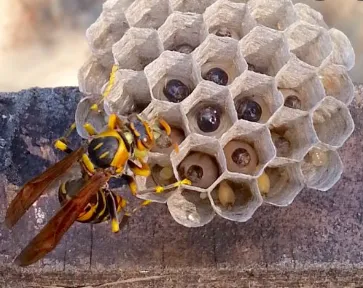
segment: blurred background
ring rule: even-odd
[[[77,86],[77,76],[78,70],[85,61],[89,52],[85,37],[85,31],[96,19],[101,12],[103,0],[0,0],[0,91],[16,91],[36,86],[43,87],[70,86]],[[351,72],[353,81],[363,83],[363,39],[362,35],[363,21],[363,2],[355,0],[327,0],[323,1],[309,0],[293,0],[294,3],[302,2],[311,6],[322,13],[327,24],[342,31],[350,38],[356,53],[356,66]]]

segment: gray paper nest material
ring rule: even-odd
[[[218,0],[201,1],[179,0],[154,0],[142,1],[109,0],[105,2],[103,12],[98,20],[86,31],[93,57],[80,69],[79,82],[83,93],[99,97],[105,89],[107,78],[113,64],[119,65],[114,86],[105,101],[106,114],[113,112],[122,116],[133,111],[141,112],[147,106],[143,113],[148,118],[160,114],[185,133],[186,138],[181,145],[181,154],[172,153],[169,158],[155,152],[151,157],[156,164],[159,156],[168,165],[172,165],[176,179],[182,180],[177,167],[190,152],[202,151],[215,159],[219,168],[218,177],[209,188],[185,187],[164,196],[148,194],[141,197],[160,202],[165,202],[176,221],[188,227],[201,226],[212,220],[215,214],[234,221],[247,221],[263,202],[279,206],[288,206],[305,186],[323,191],[330,189],[341,177],[343,166],[337,151],[354,131],[354,125],[348,106],[353,100],[353,85],[347,73],[353,67],[355,59],[353,48],[345,35],[336,29],[329,29],[320,14],[306,5],[299,4],[293,5],[290,0],[258,0],[240,1]],[[253,174],[230,173],[226,166],[226,158],[223,151],[228,142],[237,139],[253,143],[261,163]],[[231,211],[221,210],[213,199],[221,181],[226,179],[234,183],[247,183],[254,196]],[[195,116],[198,109],[207,103],[221,107],[223,121],[219,129],[211,133],[202,132],[196,125]],[[261,118],[258,124],[238,119],[236,107],[241,99],[252,98],[263,108]],[[191,88],[192,93],[180,103],[169,103],[163,92],[166,81],[174,78],[182,81]],[[210,69],[216,67],[223,68],[229,76],[226,88],[204,80],[203,75]],[[283,131],[291,146],[291,152],[283,156],[274,145],[271,136],[271,131]],[[327,163],[321,167],[314,167],[306,162],[313,148],[326,152]],[[258,191],[257,180],[264,171],[274,178],[269,195],[263,195]],[[293,94],[301,100],[300,109],[284,108],[284,100]],[[154,182],[137,178],[139,189],[143,189]],[[212,209],[204,209],[205,197],[206,192]],[[216,37],[226,32],[230,37]],[[85,121],[78,121],[78,126],[82,126]],[[196,201],[197,196],[201,196],[202,201]]]

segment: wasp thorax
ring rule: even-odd
[[[186,178],[191,181],[193,186],[196,186],[202,188],[207,188],[218,178],[219,174],[219,169],[217,164],[214,158],[207,154],[199,152],[192,152],[182,161],[178,167],[178,171],[181,179]]]
[[[226,86],[228,82],[228,74],[222,69],[217,67],[211,69],[205,74],[203,78],[206,80],[213,82],[219,85]]]
[[[198,112],[196,116],[197,118],[197,124],[199,129],[204,132],[209,133],[216,131],[219,128],[221,119],[221,113],[220,109],[216,106],[212,105],[208,106],[206,106],[201,108]]]
[[[227,163],[227,167],[229,171],[234,172],[249,174],[253,174],[257,167],[258,161],[258,157],[253,147],[247,143],[241,141],[235,140],[231,140],[224,148],[224,152],[226,157]]]
[[[294,95],[289,95],[291,96],[287,96],[284,103],[284,106],[294,109],[301,109],[301,101],[298,97]]]
[[[188,97],[191,92],[191,89],[181,81],[176,79],[172,79],[167,82],[163,90],[163,92],[165,96],[169,101],[174,103],[178,103],[182,101],[187,97]]]
[[[257,122],[260,120],[262,113],[262,109],[261,107],[257,102],[250,99],[243,99],[239,101],[238,101],[236,106],[237,110],[238,119],[241,119],[246,120],[252,122]]]

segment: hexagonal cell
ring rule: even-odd
[[[157,33],[154,29],[136,28],[132,27],[128,30],[122,38],[122,39],[113,45],[112,50],[115,60],[120,69],[130,69],[140,71],[144,69],[146,65],[147,65],[157,58],[162,52],[163,48]]]
[[[284,107],[277,112],[273,118],[269,127],[272,139],[276,149],[276,157],[273,161],[274,164],[281,164],[293,161],[301,161],[307,152],[314,144],[318,142],[310,115],[306,112],[298,110],[294,110]]]
[[[191,132],[219,138],[223,134],[231,127],[233,123],[237,121],[237,116],[231,96],[227,88],[208,81],[201,81],[191,95],[183,102],[181,108],[183,113],[187,118],[186,122]]]
[[[337,183],[341,176],[343,171],[343,164],[341,160],[337,151],[322,149],[314,147],[307,154],[303,161],[301,166],[305,181],[307,187],[315,189],[322,191],[326,191],[333,187]]]
[[[188,53],[192,52],[195,48],[200,45],[207,36],[208,32],[203,21],[203,16],[199,14],[191,13],[187,13],[175,12],[170,15],[162,26],[158,30],[159,36],[163,45],[165,50],[174,50],[179,52]]]
[[[128,8],[125,13],[127,19],[130,26],[134,27],[145,28],[152,28],[156,29],[160,27],[164,23],[168,16],[171,12],[171,8],[168,0],[135,0]]]
[[[323,15],[309,6],[305,4],[301,3],[298,3],[294,5],[295,11],[300,20],[307,22],[313,25],[317,25],[322,27],[326,29],[328,29],[327,25],[323,19]]]
[[[250,180],[239,177],[235,175],[228,175],[228,172],[217,183],[211,187],[209,196],[214,210],[217,214],[226,219],[239,222],[245,222],[250,219],[259,206],[263,203],[262,198],[259,192],[256,180]]]
[[[107,124],[107,117],[103,110],[97,111],[90,108],[95,104],[99,104],[102,100],[102,96],[98,95],[92,95],[81,99],[77,106],[75,114],[75,120],[77,132],[81,137],[85,139],[89,139],[89,135],[82,125],[89,123],[94,127],[97,133],[99,133],[103,131]],[[100,105],[98,109],[103,109]]]
[[[308,111],[316,106],[318,102],[322,100],[325,96],[324,88],[316,72],[316,69],[300,60],[296,56],[292,56],[288,62],[279,72],[276,76],[277,85],[284,97],[285,101],[285,106]]]
[[[215,34],[222,37],[231,37],[238,40],[245,36],[256,24],[249,12],[246,5],[242,3],[235,3],[228,0],[217,0],[214,4],[210,5],[206,10],[204,14],[204,19],[208,28],[209,33]]]
[[[301,60],[313,66],[317,67],[321,65],[324,60],[328,57],[332,50],[332,43],[328,32],[325,28],[318,26],[313,25],[303,21],[299,21],[290,26],[285,32],[288,42],[290,50],[293,53]]]
[[[234,173],[239,173],[254,176],[259,176],[268,163],[276,156],[276,151],[267,127],[256,123],[251,123],[246,121],[240,120],[232,126],[232,128],[225,134],[221,138],[220,142],[223,148],[224,153],[226,160],[227,170]]]
[[[201,79],[200,74],[195,66],[191,55],[180,53],[173,51],[164,51],[160,56],[160,57],[150,64],[144,70],[148,80],[153,99],[163,101],[172,104],[181,102],[190,95]]]
[[[130,70],[118,70],[115,75],[114,85],[112,87],[108,96],[104,100],[104,105],[105,111],[109,114],[114,113],[120,116],[123,115],[127,115],[134,112],[139,113],[151,102],[151,98],[149,89],[147,81],[145,76],[143,72],[139,72]]]
[[[295,198],[301,191],[305,185],[303,176],[301,170],[300,163],[293,163],[289,164],[275,166],[270,164],[265,170],[270,182],[270,188],[268,192],[262,195],[265,202],[277,206],[287,206],[291,204]]]
[[[268,122],[270,118],[283,104],[283,96],[278,92],[274,78],[266,75],[255,73],[250,71],[246,71],[234,81],[230,87],[230,90],[236,107],[238,119],[241,119],[252,122],[264,123]]]
[[[318,72],[321,80],[325,89],[326,95],[331,96],[341,101],[347,105],[351,103],[354,97],[354,85],[348,74],[346,67],[341,65],[330,64],[322,67]]]
[[[150,121],[155,121],[159,116],[163,119],[170,125],[171,129],[171,133],[170,138],[163,134],[158,135],[154,132],[156,140],[155,146],[151,149],[151,153],[152,152],[169,155],[174,149],[173,143],[180,145],[185,138],[189,134],[189,130],[187,126],[183,121],[183,115],[178,106],[171,107],[168,109],[165,108],[165,104],[161,102],[157,102],[152,104],[152,110],[147,113]]]
[[[87,94],[101,94],[102,87],[108,82],[111,70],[111,67],[107,68],[101,65],[99,61],[95,57],[91,56],[84,64],[80,69],[78,73],[78,78],[79,88],[82,93]]]
[[[232,38],[220,37],[210,34],[206,39],[193,53],[193,57],[200,68],[201,66],[201,76],[205,79],[224,86],[232,83],[234,79],[247,69],[247,65],[243,57],[238,48],[238,42]],[[224,70],[216,74],[217,70],[213,73],[212,69],[220,69]]]
[[[170,2],[171,6],[174,11],[186,12],[190,12],[202,14],[206,9],[209,6],[215,2],[217,0],[201,0],[197,1],[193,0],[170,0]]]
[[[319,106],[316,109],[313,114],[313,122],[315,130],[319,140],[329,149],[335,149],[341,147],[348,138],[352,133],[354,129],[354,123],[348,108],[341,102],[332,97],[327,96],[327,97],[323,99]]]
[[[129,27],[127,21],[123,12],[124,8],[120,4],[118,0],[113,6],[109,1],[104,4],[104,9],[99,18],[87,29],[86,33],[86,37],[93,54],[100,62],[103,66],[108,67],[112,66],[113,62],[113,58],[111,50],[113,44],[120,40]]]
[[[290,57],[290,53],[286,38],[284,37],[283,33],[263,26],[257,26],[240,41],[240,48],[248,64],[249,70],[259,73],[275,76],[280,69],[286,64]]]
[[[171,161],[176,172],[177,170],[176,178],[180,180],[187,178],[192,182],[192,186],[200,189],[196,189],[202,192],[216,181],[226,168],[225,160],[222,149],[216,139],[196,134],[190,134],[179,147],[179,153],[172,152],[171,157]]]
[[[252,15],[257,22],[262,25],[274,29],[283,31],[298,19],[294,9],[293,5],[290,0],[251,0],[246,3]]]
[[[205,225],[212,221],[215,215],[215,213],[212,207],[208,198],[203,199],[200,197],[201,193],[188,189],[184,189],[180,188],[168,198],[167,203],[168,208],[171,215],[176,222],[186,227],[200,227]]]
[[[355,55],[354,50],[348,37],[342,32],[334,28],[329,30],[329,35],[331,39],[332,43],[332,50],[333,52],[326,61],[339,65],[342,65],[346,67],[348,71],[352,69],[355,63]]]
[[[157,155],[157,156],[150,154],[147,161],[151,170],[151,175],[148,177],[144,177],[136,176],[135,178],[138,189],[137,197],[141,199],[149,200],[160,203],[165,203],[170,196],[176,190],[169,190],[162,193],[158,194],[154,192],[150,192],[142,193],[143,190],[157,186],[166,186],[174,183],[178,180],[175,177],[173,169],[168,155]]]

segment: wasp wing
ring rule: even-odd
[[[108,180],[109,177],[102,172],[100,172],[93,175],[90,179],[81,189],[76,197],[65,203],[57,213],[43,228],[39,233],[28,245],[15,260],[15,263],[21,266],[27,266],[32,264],[40,259],[55,248],[65,233],[77,219],[80,214],[89,202],[92,196],[96,194],[100,187],[104,185]]]
[[[26,212],[31,206],[45,191],[55,180],[66,173],[75,162],[79,160],[84,152],[84,148],[81,147],[68,155],[60,161],[50,167],[44,172],[40,175],[34,178],[25,184],[17,194],[9,206],[7,210],[5,221],[6,225],[10,228],[15,225],[18,221]]]

